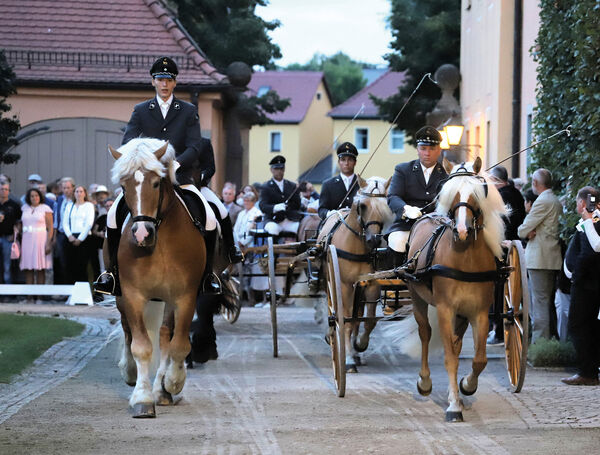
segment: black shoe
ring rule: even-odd
[[[94,292],[116,296],[121,296],[121,291],[119,282],[114,273],[106,271],[101,274],[93,284]]]
[[[240,263],[244,260],[244,256],[240,249],[236,246],[234,245],[229,249],[228,256],[229,261],[233,264]]]

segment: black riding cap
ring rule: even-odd
[[[438,130],[431,126],[424,126],[416,132],[415,137],[417,145],[430,145],[428,146],[439,145],[442,141],[442,136]]]
[[[284,168],[285,166],[286,158],[281,155],[276,155],[269,163],[272,168]]]
[[[168,57],[161,57],[156,60],[150,69],[150,73],[153,78],[170,78],[175,79],[178,74],[178,69],[176,64],[173,60]]]
[[[350,156],[356,159],[358,155],[358,152],[356,148],[352,143],[348,142],[343,142],[337,149],[337,154],[338,158],[340,158],[344,156]]]

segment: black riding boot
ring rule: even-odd
[[[94,290],[99,293],[117,296],[121,296],[121,290],[119,281],[117,260],[119,243],[120,243],[121,233],[119,229],[107,228],[107,244],[109,259],[109,264],[107,264],[106,271],[103,272],[93,284]]]
[[[203,292],[209,294],[217,294],[221,293],[221,288],[220,281],[213,271],[214,252],[217,239],[217,235],[216,229],[211,231],[207,231],[204,236],[206,247],[206,263],[202,287]]]
[[[233,264],[241,262],[243,259],[243,254],[235,244],[233,236],[233,228],[232,224],[231,219],[229,215],[224,218],[220,220],[221,228],[221,232],[223,239],[225,250],[227,252],[229,261]]]

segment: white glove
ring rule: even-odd
[[[411,219],[415,219],[420,218],[422,214],[421,210],[417,207],[407,205],[404,206],[403,218]]]
[[[327,218],[336,212],[334,211],[336,210],[329,210],[326,215],[326,219]]]
[[[286,204],[284,203],[278,203],[280,204],[275,204],[273,210],[274,214],[275,213],[287,210],[286,209]]]

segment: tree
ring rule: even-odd
[[[600,182],[600,161],[597,154],[600,149],[600,82],[598,78],[598,50],[600,46],[600,14],[589,14],[599,8],[596,0],[581,0],[574,2],[559,0],[540,0],[540,27],[534,50],[534,57],[538,64],[536,101],[537,105],[534,118],[534,133],[539,139],[544,138],[571,125],[573,133],[570,137],[561,135],[536,147],[530,152],[531,162],[530,171],[543,166],[553,173],[555,190],[566,198],[568,215],[563,219],[563,236],[569,235],[577,221],[578,216],[575,210],[575,197],[578,190],[587,185],[598,186]]]
[[[379,108],[380,113],[392,121],[422,78],[425,73],[434,74],[438,67],[447,62],[459,66],[460,50],[460,0],[392,0],[392,10],[389,22],[393,37],[391,47],[396,51],[385,56],[393,71],[406,71],[406,83],[399,88],[398,93],[387,99],[373,98]],[[442,92],[432,83],[426,80],[407,106],[397,122],[399,127],[407,132],[407,136],[411,138],[417,130],[425,124],[425,115],[433,109]]]
[[[323,71],[332,99],[332,104],[335,106],[345,101],[365,86],[366,82],[362,72],[363,65],[353,60],[347,55],[342,52],[338,52],[332,56],[326,56],[322,54],[315,54],[310,61],[305,64],[294,63],[287,66],[284,70],[291,71]]]
[[[260,66],[267,68],[275,68],[273,60],[281,57],[280,47],[273,43],[268,35],[268,31],[273,31],[280,25],[279,21],[266,21],[256,15],[255,10],[257,6],[267,6],[268,0],[170,0],[177,7],[177,17],[192,37],[200,46],[214,66],[221,72],[225,72],[228,65],[233,62],[238,61],[244,62],[251,67]]]
[[[20,122],[16,116],[7,117],[3,114],[11,110],[11,105],[6,102],[6,98],[11,95],[16,94],[15,83],[16,77],[14,72],[8,63],[5,56],[4,51],[0,50],[0,164],[9,164],[17,162],[21,156],[9,151],[11,147],[17,144],[16,134],[20,128]]]

